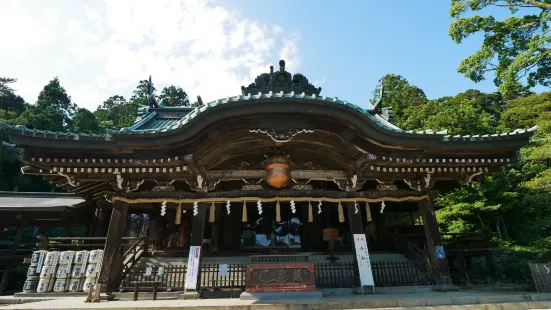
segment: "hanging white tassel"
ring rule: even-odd
[[[359,211],[357,206],[357,202],[355,200],[354,202],[355,214],[358,214]]]
[[[321,206],[322,208],[322,203],[320,199],[318,206],[318,214],[321,214],[322,213],[322,209]]]
[[[230,210],[230,206],[231,204],[229,200],[226,202],[226,207],[227,213],[229,216],[231,212]]]
[[[193,216],[196,216],[198,213],[198,203],[196,200],[193,204]]]
[[[242,214],[242,222],[246,222],[248,221],[247,216],[247,208],[245,200],[243,203]]]
[[[291,200],[290,203],[291,211],[294,215],[296,212],[296,208],[294,200]]]
[[[209,219],[210,224],[215,222],[215,205],[213,201],[210,208]]]
[[[258,214],[261,215],[263,211],[262,209],[262,205],[261,200],[258,200],[257,204]]]
[[[370,207],[368,203],[366,201],[366,207],[367,221],[370,222],[372,221],[372,216],[370,211]]]
[[[163,200],[161,207],[161,216],[165,216],[166,212],[166,203],[168,202],[164,201]]]
[[[381,204],[381,208],[380,213],[382,214],[384,210],[384,209],[386,206],[384,201],[382,201]]]
[[[313,212],[311,203],[309,200],[308,207],[308,222],[313,222]]]

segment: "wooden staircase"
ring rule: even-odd
[[[117,280],[117,285],[119,285],[123,279],[127,276],[134,267],[140,260],[140,259],[148,254],[148,237],[143,237],[138,239],[122,254],[121,259],[122,261],[120,269],[121,271]]]
[[[427,284],[434,283],[435,278],[432,270],[427,251],[416,243],[413,242],[407,238],[407,236],[400,234],[395,234],[394,237],[395,248],[402,253],[415,265],[418,270],[420,277],[420,284]]]

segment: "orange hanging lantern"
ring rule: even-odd
[[[266,167],[267,175],[266,180],[269,185],[276,188],[282,188],[289,185],[291,179],[290,168],[290,163],[289,159],[285,156],[281,155],[277,155],[270,158]]]

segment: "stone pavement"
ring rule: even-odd
[[[1,309],[137,309],[141,310],[148,309],[161,309],[165,310],[178,309],[214,310],[239,309],[279,310],[296,309],[351,309],[382,308],[391,309],[403,307],[414,307],[418,309],[452,308],[457,309],[504,309],[551,309],[551,294],[539,294],[527,292],[511,292],[507,293],[493,292],[462,291],[458,292],[437,292],[398,294],[354,295],[327,297],[317,300],[303,301],[299,300],[291,301],[277,301],[263,302],[247,300],[233,299],[179,300],[160,300],[154,301],[150,300],[130,301],[122,300],[97,303],[83,303],[84,297],[63,297],[33,302],[28,302],[28,298],[23,298],[23,304],[4,305]],[[2,297],[0,301],[0,306],[9,302],[17,302],[19,298],[9,297]]]

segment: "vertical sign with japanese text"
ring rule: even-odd
[[[226,277],[228,274],[228,264],[220,264],[219,267],[219,275],[222,277]]]
[[[187,271],[185,285],[185,290],[195,290],[197,285],[197,280],[199,271],[199,267],[201,251],[201,246],[190,246],[189,259],[188,257]]]
[[[365,234],[354,234],[354,242],[358,264],[358,267],[361,285],[362,287],[367,285],[371,286],[375,286],[373,278],[372,271],[368,249]]]

